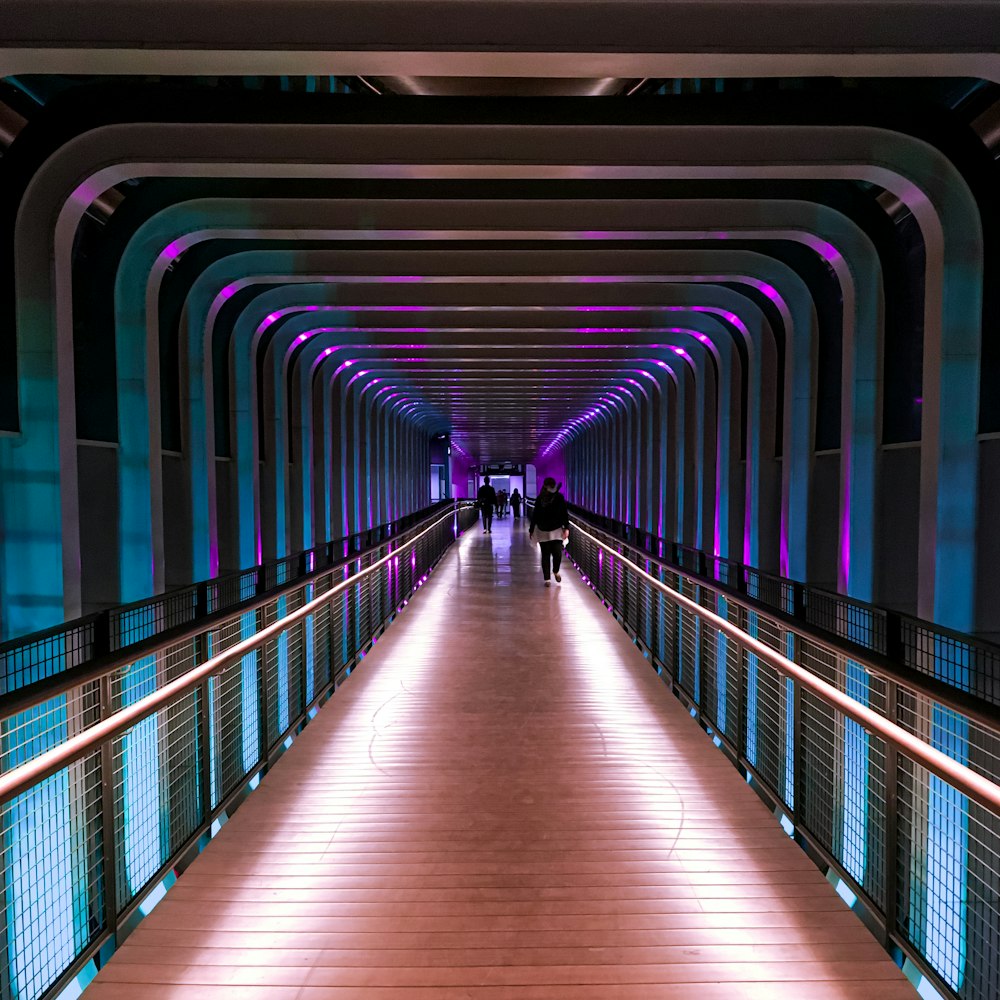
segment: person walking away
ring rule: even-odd
[[[519,520],[522,500],[521,495],[516,487],[510,497],[510,502],[512,509],[514,518]]]
[[[561,583],[560,569],[564,539],[569,537],[569,524],[568,511],[565,500],[552,477],[547,477],[544,481],[531,513],[528,537],[540,544],[542,573],[545,586],[550,586],[550,567],[557,583]]]
[[[477,500],[481,510],[484,529],[484,533],[491,533],[494,509],[497,499],[495,490],[490,484],[490,477],[486,476],[477,494]]]

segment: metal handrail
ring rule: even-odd
[[[215,624],[258,609],[314,580],[355,562],[366,553],[389,544],[406,545],[408,535],[434,517],[433,512],[428,517],[365,549],[354,552],[293,578],[278,586],[258,593],[244,601],[206,614],[188,623],[157,633],[142,641],[134,643],[9,692],[0,696],[0,719],[16,714],[37,703],[65,693],[143,657],[191,639],[208,630]],[[55,635],[62,626],[56,626],[46,632],[23,636],[15,642],[25,642],[51,632]],[[456,500],[450,508],[447,517],[462,507],[465,502]],[[143,601],[111,609],[118,611],[141,606]],[[337,541],[346,542],[365,533],[360,532]],[[221,578],[214,578],[194,586],[207,586]],[[158,597],[169,597],[172,592],[168,591]],[[174,593],[183,593],[183,587]]]
[[[760,659],[787,676],[796,680],[822,700],[902,751],[910,758],[946,781],[963,794],[993,812],[1000,813],[1000,786],[946,755],[774,650],[763,642],[662,582],[620,552],[576,524],[575,529],[614,557],[629,563],[630,569],[668,596],[675,603],[699,616],[751,651]]]
[[[90,667],[100,672],[115,663],[124,663],[146,651],[154,651],[162,645],[197,635],[208,623],[242,611],[253,610],[269,597],[287,592],[301,582],[352,561],[361,553],[413,530],[442,508],[439,503],[362,531],[284,557],[194,583],[122,605],[118,605],[40,630],[0,642],[0,663],[15,662],[22,656],[36,671],[40,665],[31,649],[56,646],[60,651],[57,657],[75,663],[69,668],[62,665],[35,680],[20,684],[11,675],[0,678],[10,689],[0,697],[0,715],[18,711],[10,705],[28,704],[45,692],[61,693],[76,685],[66,683],[67,677],[84,678]],[[126,642],[113,626],[133,616],[155,615],[172,602],[189,610],[178,623],[157,627],[150,635]],[[244,581],[250,584],[253,596],[224,603],[208,612],[209,595],[231,586],[238,590]],[[308,573],[296,572],[285,581],[268,586],[270,578],[277,575],[280,567],[311,564],[317,567]],[[355,545],[367,538],[367,549],[355,549]],[[334,554],[342,548],[348,553],[338,559]]]
[[[260,631],[185,673],[152,693],[121,709],[56,747],[0,776],[0,805],[6,803],[42,780],[81,758],[107,740],[119,735],[176,698],[196,688],[209,677],[238,661],[245,655],[311,614],[344,590],[357,584],[359,580],[378,569],[429,533],[442,522],[454,517],[460,503],[446,514],[435,519],[424,529],[381,558]],[[393,539],[379,544],[386,545],[398,540]],[[355,561],[360,554],[355,554],[350,561]],[[301,579],[295,586],[302,587]],[[330,573],[329,566],[323,572]]]
[[[885,661],[925,679],[935,691],[938,687],[951,691],[959,711],[988,720],[987,725],[1000,726],[1000,645],[983,638],[951,629],[934,622],[765,571],[757,567],[662,538],[631,524],[567,503],[571,513],[644,555],[655,559],[656,550],[672,553],[657,560],[676,571],[743,601],[749,601],[770,615],[795,624],[794,629],[846,650],[857,650],[847,654]],[[954,658],[925,657],[925,650],[939,647],[956,651]],[[950,671],[959,672],[969,670],[968,678],[961,682],[948,676]],[[766,592],[775,588],[789,601],[768,599]],[[645,535],[645,544],[635,544],[629,538]],[[948,700],[940,694],[932,695],[939,701]]]
[[[949,683],[901,664],[890,658],[821,628],[734,588],[717,579],[701,575],[659,556],[588,521],[583,522],[615,539],[615,543],[640,556],[643,561],[651,563],[743,604],[749,609],[780,622],[798,634],[866,666],[888,679],[903,685],[927,698],[968,717],[986,727],[1000,730],[1000,711],[993,704]],[[571,524],[578,524],[581,514],[571,512]],[[618,557],[620,552],[613,550]]]

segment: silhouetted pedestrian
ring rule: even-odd
[[[510,502],[514,518],[519,519],[521,515],[520,513],[522,500],[522,496],[516,487],[510,497]]]
[[[484,533],[491,533],[492,529],[493,516],[497,498],[495,489],[490,485],[490,477],[485,475],[483,483],[477,494],[477,500],[481,510],[484,529]]]
[[[542,573],[545,586],[550,586],[550,567],[557,583],[561,582],[560,569],[564,539],[569,538],[569,524],[568,511],[565,500],[552,477],[546,477],[532,509],[529,528],[529,537],[540,544]]]

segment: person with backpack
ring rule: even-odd
[[[564,498],[558,489],[555,479],[551,477],[546,477],[531,512],[529,528],[529,538],[539,543],[541,551],[541,563],[544,586],[550,587],[550,573],[554,576],[557,583],[561,583],[560,567],[564,540],[569,538],[569,519],[567,506]]]

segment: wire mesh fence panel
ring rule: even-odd
[[[143,643],[143,654],[120,662],[80,684],[0,718],[0,769],[7,773],[86,732],[107,716],[128,710],[141,715],[143,699],[152,699],[157,709],[103,744],[96,743],[60,770],[0,805],[3,825],[4,933],[0,935],[0,995],[34,1000],[53,987],[81,957],[95,950],[125,912],[196,844],[223,803],[266,763],[265,754],[305,718],[305,709],[341,679],[471,518],[463,512],[433,528],[415,543],[399,535],[391,540],[398,553],[370,573],[350,579],[388,553],[388,545],[358,554],[348,563],[286,586],[294,574],[315,565],[298,557],[241,573],[117,612],[120,635]],[[20,644],[21,674],[59,659],[67,667],[65,634]],[[156,646],[151,641],[194,608],[215,615],[201,631],[189,630]],[[164,701],[163,687],[218,659],[210,673],[194,673],[181,692]],[[285,588],[275,595],[261,593],[268,582]],[[306,613],[305,604],[325,594],[330,597]],[[417,518],[414,531],[423,531],[427,521]],[[274,624],[274,634],[259,635]]]
[[[122,649],[152,636],[194,621],[198,612],[198,599],[196,587],[188,587],[169,593],[137,605],[112,610],[109,614],[110,630],[110,647],[112,651]]]
[[[896,916],[900,930],[926,956],[929,963],[961,997],[997,996],[997,962],[1000,957],[1000,915],[997,911],[1000,894],[1000,818],[976,805],[936,776],[910,761],[901,760],[899,786],[899,891]],[[901,726],[977,772],[997,780],[1000,733],[913,690],[901,687],[898,696],[898,719]]]
[[[381,623],[385,620],[382,611],[382,570],[379,569],[365,578],[364,596],[368,621],[373,624],[373,630],[377,630],[379,625],[375,623]]]
[[[793,720],[793,692],[782,675],[770,665],[754,657],[757,662],[752,678],[747,670],[748,685],[755,684],[753,693],[755,727],[752,758],[748,755],[749,761],[757,773],[790,810],[794,794],[792,785],[793,761],[789,759],[787,734]],[[748,729],[750,724],[748,711]]]
[[[415,558],[408,553],[404,553],[398,567],[401,573],[402,587],[404,593],[408,593],[412,592],[415,582],[415,576],[414,569],[416,562]]]
[[[638,614],[639,594],[639,584],[638,577],[634,574],[624,572],[623,599],[625,603],[625,619],[627,626],[634,634],[638,634],[639,624]]]
[[[352,656],[348,650],[348,608],[349,596],[346,590],[333,596],[331,607],[331,623],[330,627],[331,655],[331,668],[336,685],[339,686],[345,678],[347,667],[352,660]]]
[[[266,740],[268,749],[277,744],[283,732],[289,727],[289,630],[285,629],[276,637],[269,639],[264,643],[263,651],[266,715]],[[278,620],[280,606],[268,610],[265,616],[265,628]]]
[[[211,706],[210,729],[212,771],[210,788],[213,807],[217,805],[239,785],[244,776],[258,766],[261,758],[261,739],[260,710],[262,694],[259,650],[250,650],[210,680],[209,693]],[[261,629],[262,614],[257,611],[248,611],[229,620],[207,636],[206,656],[215,656],[227,651],[242,641],[251,638]]]
[[[612,564],[613,580],[614,578],[613,591],[614,596],[613,601],[613,607],[622,607],[626,601],[626,585],[627,572],[620,557],[616,556],[613,560]]]
[[[805,608],[805,621],[875,652],[886,653],[886,611],[851,600],[845,596],[809,588]]]
[[[709,622],[701,620],[699,640],[700,646],[700,664],[696,688],[696,698],[700,709],[705,719],[715,725],[719,702],[720,660],[717,630]],[[722,670],[725,662],[723,649],[722,654]]]
[[[161,765],[159,742],[159,715],[155,714],[145,719],[114,741],[112,751],[112,778],[114,793],[113,840],[115,849],[117,912],[122,912],[131,901],[153,878],[161,867],[163,854],[161,819]]]
[[[701,622],[695,614],[686,610],[678,612],[678,659],[675,680],[692,700],[695,696],[695,684],[700,646]]]
[[[888,784],[886,743],[874,736],[867,736],[867,767],[864,773],[866,782],[864,803],[867,811],[864,821],[866,852],[864,870],[861,878],[854,877],[883,914],[889,913],[888,886],[888,875],[886,869],[887,844],[890,804],[888,800]],[[846,870],[851,874],[851,869],[842,861]]]
[[[638,639],[645,650],[655,650],[656,634],[655,597],[652,586],[647,581],[641,581],[637,587],[636,624],[635,631]]]
[[[207,812],[202,798],[201,771],[205,762],[199,736],[199,715],[202,705],[202,690],[198,688],[170,704],[158,714],[162,717],[162,733],[160,740],[161,808],[165,806],[166,816],[161,816],[161,866],[188,841],[205,819]]]
[[[307,616],[301,623],[302,635],[302,691],[305,706],[311,704],[317,695],[317,665],[316,661],[317,633],[317,617],[315,613]],[[314,585],[308,585],[302,593],[303,603],[310,603],[316,596]]]
[[[739,720],[741,701],[741,680],[740,651],[737,643],[726,636],[720,629],[707,624],[704,630],[705,666],[701,673],[701,686],[700,707],[703,718],[710,723],[714,729],[735,744],[738,739]],[[727,621],[730,615],[738,612],[738,608],[731,607],[724,597],[708,592],[701,603],[711,598],[712,604],[709,609]]]
[[[6,772],[31,761],[76,733],[90,726],[100,717],[100,689],[98,681],[91,681],[0,720],[0,772]]]
[[[211,708],[210,739],[211,783],[211,800],[213,809],[238,786],[259,761],[259,732],[257,726],[257,708],[260,700],[257,682],[257,653],[250,653],[209,679],[209,693]]]
[[[720,633],[718,641],[725,643],[725,678],[726,690],[725,699],[720,701],[719,713],[716,717],[717,724],[727,737],[732,745],[738,747],[743,724],[742,691],[742,684],[744,653],[743,647],[736,641]],[[740,609],[730,605],[727,609],[729,622],[739,619]]]
[[[797,755],[800,777],[795,805],[797,816],[815,839],[828,851],[832,851],[837,834],[836,829],[837,774],[840,758],[836,733],[837,713],[827,703],[805,690],[801,695],[800,736]]]
[[[31,636],[0,643],[0,694],[5,694],[57,675],[96,656],[99,615],[92,615],[72,623]]]
[[[622,549],[621,541],[600,531],[593,532],[612,552],[578,529],[569,550],[581,571],[642,642],[655,635],[652,649],[690,701],[698,705],[703,723],[726,737],[756,774],[771,801],[783,804],[812,845],[864,896],[865,905],[886,916],[888,932],[947,989],[963,1000],[995,1000],[1000,991],[1000,818],[909,759],[814,692],[737,638],[725,634],[702,614],[656,587],[636,571],[641,568],[708,612],[714,613],[862,706],[901,726],[927,744],[996,783],[1000,777],[1000,728],[972,718],[855,657],[853,649],[884,646],[890,622],[849,599],[816,597],[810,615],[847,643],[837,648],[811,633],[800,635],[793,623],[797,591],[791,583],[765,574],[745,574],[749,598],[770,604],[786,616],[779,620],[753,605],[649,560],[644,552]],[[910,658],[922,658],[921,671],[974,692],[982,686],[973,646],[932,631],[911,637]]]
[[[294,726],[303,715],[307,704],[307,691],[310,686],[308,659],[311,653],[311,623],[308,617],[293,624],[287,631],[286,640],[286,649],[288,680],[288,726]],[[307,604],[307,588],[301,588],[294,591],[288,595],[284,614],[292,614]]]
[[[284,731],[295,724],[303,715],[306,707],[306,635],[305,623],[300,621],[286,630],[287,684],[287,719]]]
[[[200,662],[199,647],[199,640],[193,639],[177,644],[166,647],[161,654],[161,666],[159,680],[160,685],[169,682],[181,676]]]
[[[372,626],[369,603],[366,598],[367,578],[364,578],[349,588],[350,597],[352,649],[352,658],[357,657],[363,652],[372,632]]]
[[[961,712],[950,708],[903,685],[899,685],[897,721],[906,730],[931,742],[938,749],[993,781],[1000,781],[1000,728],[993,729]]]
[[[161,827],[163,764],[161,750],[162,717],[158,712],[142,720],[114,743],[112,782],[115,789],[115,823],[117,910],[121,911],[158,871],[164,859],[163,838],[164,831]],[[113,711],[130,706],[155,692],[160,686],[168,658],[154,653],[124,667],[110,676],[111,707]]]
[[[695,667],[697,637],[694,630],[694,614],[677,606],[675,610],[676,626],[674,653],[675,660],[674,671],[674,678],[683,690],[693,697],[693,678]],[[695,586],[682,577],[679,588],[684,595],[693,599],[695,592]]]
[[[10,996],[30,1000],[40,997],[106,928],[103,888],[104,844],[102,830],[100,753],[92,753],[57,772],[3,805],[3,878],[6,889],[4,940],[7,959],[6,982]]]
[[[726,692],[725,673],[725,649],[720,651],[715,630],[706,629],[702,639],[704,651],[711,656],[710,664],[706,654],[701,675],[701,685],[699,706],[702,719],[713,727],[721,730],[720,718],[726,717],[724,704]]]
[[[977,999],[1000,996],[1000,818],[975,803],[967,803],[968,815],[964,823],[960,825],[966,848],[964,951],[965,957],[962,980],[958,988],[959,996]]]
[[[904,663],[916,671],[943,681],[951,686],[975,695],[995,706],[1000,704],[1000,649],[977,642],[970,637],[945,632],[929,623],[903,618],[900,629],[900,642]]]
[[[1000,842],[997,835],[997,817],[969,803],[966,797],[915,762],[901,757],[898,778],[897,928],[938,974],[960,997],[981,1000],[998,996],[998,958],[1000,954]]]

